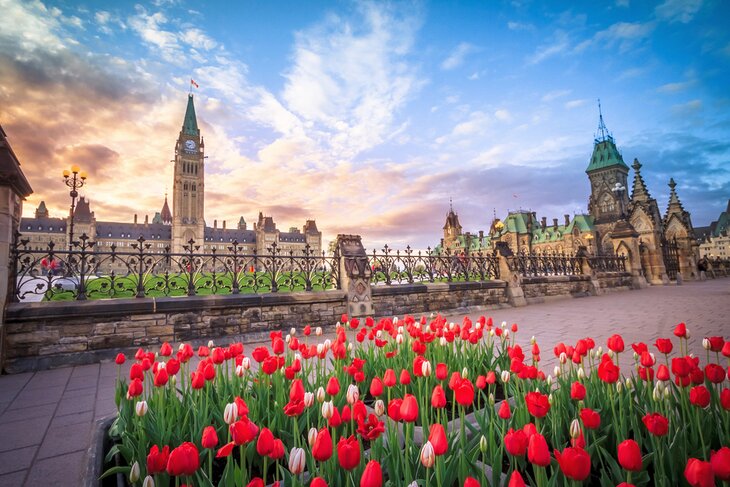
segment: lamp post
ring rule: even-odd
[[[587,240],[588,244],[588,248],[589,254],[592,254],[592,241],[594,238],[595,237],[591,234],[593,233],[590,233],[586,235],[585,239]]]
[[[72,165],[71,168],[63,171],[64,182],[71,190],[69,194],[71,198],[69,235],[69,250],[72,250],[73,243],[75,208],[76,199],[78,196],[78,191],[85,183],[87,176],[86,171],[80,171],[79,165]]]

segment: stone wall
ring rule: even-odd
[[[632,276],[629,272],[623,273],[597,273],[595,280],[599,283],[599,288],[595,294],[602,294],[608,292],[629,290],[634,288]]]
[[[503,281],[496,280],[485,282],[463,282],[441,283],[413,284],[394,286],[372,286],[373,307],[378,316],[401,316],[405,314],[432,312],[438,312],[475,307],[497,307],[509,305],[506,290],[507,284]]]
[[[258,339],[264,331],[301,325],[325,326],[334,324],[346,310],[346,297],[343,291],[326,291],[254,295],[200,296],[180,298],[132,299],[65,302],[16,303],[9,306],[6,315],[8,351],[5,368],[8,373],[49,368],[62,365],[89,363],[112,357],[121,349],[158,345],[165,341],[175,342],[190,341],[206,342],[210,338],[227,337],[225,341]]]
[[[577,275],[575,276],[557,276],[535,277],[526,277],[522,279],[521,285],[525,298],[529,304],[544,302],[547,300],[564,297],[582,297],[594,294],[593,286],[591,282],[591,277],[587,275]]]

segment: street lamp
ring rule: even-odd
[[[613,192],[615,193],[619,203],[619,210],[620,214],[619,215],[620,219],[624,219],[624,215],[623,198],[622,200],[623,192],[627,189],[618,181],[612,189]]]
[[[78,191],[85,183],[87,176],[86,171],[80,171],[79,165],[72,165],[71,168],[63,171],[64,182],[71,190],[69,194],[71,198],[71,207],[69,233],[69,250],[72,250],[74,230],[74,218],[76,198],[78,197]]]
[[[590,233],[585,236],[585,238],[588,243],[588,250],[592,255],[592,241],[594,238],[594,236]]]

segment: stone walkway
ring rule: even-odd
[[[41,485],[78,486],[87,462],[86,453],[92,438],[92,429],[98,420],[114,414],[114,383],[117,366],[111,362],[0,377],[0,487],[36,486]],[[494,317],[495,322],[519,323],[518,341],[524,346],[529,343],[529,337],[535,334],[542,349],[543,368],[551,371],[554,360],[552,348],[558,341],[572,343],[588,335],[605,348],[605,339],[614,333],[622,333],[628,349],[634,341],[652,342],[658,337],[670,337],[674,326],[681,321],[686,322],[692,334],[691,352],[704,354],[701,344],[702,336],[723,335],[730,338],[730,278],[709,281],[688,283],[682,286],[651,287],[640,291],[614,293],[602,296],[574,299],[565,299],[519,308],[498,309],[469,314],[474,320],[481,314]],[[453,314],[449,318],[459,322],[464,314]],[[255,343],[245,347],[250,351]]]

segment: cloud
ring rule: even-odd
[[[677,22],[684,23],[690,22],[694,17],[697,12],[701,9],[703,1],[701,0],[667,0],[655,8],[655,15],[661,20],[667,21],[671,23]]]
[[[544,102],[549,102],[554,100],[560,98],[564,97],[570,94],[573,90],[569,90],[563,89],[565,90],[554,90],[549,92],[542,96],[541,101]]]
[[[695,84],[695,80],[691,80],[683,82],[668,83],[661,86],[657,88],[657,92],[662,93],[676,93],[681,92],[686,90]]]
[[[441,64],[441,68],[444,70],[450,70],[454,69],[458,67],[463,63],[466,56],[471,53],[475,51],[475,46],[465,42],[461,42]]]
[[[537,64],[551,57],[567,52],[570,46],[569,36],[564,30],[559,30],[554,33],[553,39],[550,43],[539,46],[533,55],[527,57],[527,64]]]
[[[182,41],[196,49],[210,50],[216,47],[218,44],[199,29],[195,28],[191,28],[182,32],[180,37]]]
[[[528,30],[533,30],[535,26],[530,23],[525,23],[513,21],[509,21],[507,24],[508,29],[515,31]]]
[[[178,60],[182,57],[182,49],[178,41],[178,35],[172,31],[163,28],[168,22],[166,15],[162,12],[148,13],[142,6],[138,5],[136,7],[138,13],[129,19],[129,25],[142,39],[148,46],[156,51],[167,61],[171,62]]]
[[[703,104],[701,100],[696,99],[690,101],[683,104],[678,104],[671,107],[672,112],[676,115],[681,116],[689,116],[694,115],[700,112],[703,108]]]
[[[494,116],[497,120],[505,122],[510,122],[513,118],[511,114],[508,110],[504,109],[499,109],[495,111]]]
[[[623,80],[635,78],[643,75],[649,71],[649,69],[645,67],[640,68],[630,68],[625,70],[620,73],[617,79],[619,80]]]
[[[588,101],[585,99],[578,99],[574,100],[571,100],[565,103],[564,105],[566,109],[572,109],[580,107],[584,105]]]

